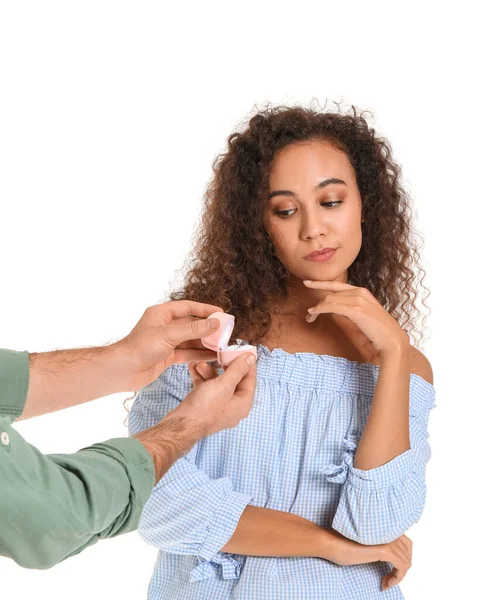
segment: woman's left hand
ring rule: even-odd
[[[322,313],[333,313],[345,316],[353,322],[370,341],[379,354],[394,352],[410,344],[407,335],[394,318],[389,314],[368,289],[337,281],[307,281],[302,282],[309,288],[323,290],[328,292],[324,300],[307,310],[310,314],[305,317],[308,322],[312,322]]]

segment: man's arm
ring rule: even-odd
[[[246,417],[252,400],[256,370],[241,355],[218,380],[199,387],[186,398],[183,405],[154,427],[131,438],[117,438],[85,448],[76,453],[43,455],[11,427],[12,420],[23,411],[28,374],[28,362],[24,353],[0,352],[0,514],[2,525],[0,529],[0,556],[10,557],[23,567],[46,569],[80,552],[100,539],[115,536],[136,529],[144,506],[150,495],[153,486],[176,460],[191,448],[199,439]]]
[[[18,352],[0,349],[0,417],[4,417],[9,419],[9,424],[19,417],[23,411],[26,399],[28,389],[29,373],[29,356],[28,352]]]
[[[124,352],[118,343],[109,346],[55,351],[51,352],[29,354],[29,386],[23,413],[17,420],[21,420],[60,410],[99,398],[114,393],[130,391],[130,381],[126,374],[132,371],[128,352]]]
[[[184,424],[182,418],[172,415],[151,430],[144,432],[134,438],[115,438],[96,444],[72,454],[54,454],[44,455],[26,441],[9,423],[7,418],[0,416],[0,511],[2,526],[0,530],[0,555],[14,559],[19,565],[30,568],[47,569],[92,545],[100,539],[114,537],[136,529],[144,506],[150,495],[153,486],[168,468],[197,441],[196,431]]]
[[[211,314],[222,309],[216,306],[186,301],[177,301],[149,307],[131,332],[125,338],[114,344],[107,346],[29,354],[29,388],[20,420],[56,411],[96,399],[114,393],[137,390],[151,382],[171,364],[196,360],[215,360],[216,354],[202,345],[199,338],[213,332],[219,325],[218,319],[206,319]]]
[[[0,555],[14,559],[19,565],[30,568],[46,569],[94,544],[98,539],[115,536],[136,529],[142,509],[150,494],[155,480],[154,466],[151,458],[141,443],[132,438],[110,440],[72,454],[43,455],[8,424],[7,419],[0,417],[0,433],[2,440],[0,447],[0,512],[2,524],[0,531]]]
[[[116,347],[55,352],[33,356],[30,379],[28,353],[0,351],[0,534],[0,555],[10,557],[23,566],[41,569],[48,568],[94,544],[98,539],[115,536],[136,529],[143,506],[149,497],[153,486],[177,458],[193,446],[199,438],[221,428],[232,426],[249,413],[255,385],[255,368],[240,356],[219,379],[195,390],[180,408],[152,429],[133,438],[111,439],[71,454],[44,455],[24,440],[10,424],[21,414],[32,416],[66,407],[121,390],[136,389],[154,380],[169,364],[193,360],[197,357],[212,358],[212,352],[202,349],[200,339],[219,327],[218,319],[205,320],[217,307],[189,302],[177,302],[148,308],[132,332],[118,344],[121,352],[114,354]]]
[[[10,557],[22,566],[41,569],[47,568],[95,543],[100,538],[113,536],[136,529],[143,506],[150,494],[155,480],[154,464],[150,454],[142,443],[132,438],[110,440],[73,454],[56,454],[44,456],[11,427],[12,421],[23,412],[28,387],[29,371],[28,353],[0,350],[0,513],[2,525],[0,529],[0,556]]]

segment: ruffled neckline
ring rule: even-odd
[[[333,364],[346,365],[353,369],[371,372],[372,370],[377,376],[381,366],[370,362],[363,362],[355,361],[342,357],[331,355],[321,354],[317,354],[310,352],[300,352],[290,353],[277,346],[271,350],[266,346],[262,344],[257,344],[258,353],[258,357],[278,357],[290,360],[314,360],[317,358],[326,363]],[[436,390],[435,386],[416,373],[410,373],[410,378],[416,379],[424,385],[435,394]]]

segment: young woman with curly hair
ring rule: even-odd
[[[227,151],[214,162],[214,175],[206,193],[201,228],[182,288],[170,297],[215,304],[236,317],[233,336],[258,346],[257,385],[251,413],[236,427],[203,439],[161,479],[144,509],[139,529],[141,536],[160,550],[148,594],[148,599],[214,600],[286,600],[404,598],[398,585],[411,564],[412,543],[403,533],[420,518],[425,502],[425,466],[430,457],[427,424],[435,396],[430,363],[409,341],[416,322],[416,286],[422,286],[423,273],[412,229],[409,200],[400,183],[400,169],[392,159],[390,147],[354,108],[346,113],[295,107],[268,107],[254,115],[242,131],[230,134]],[[130,412],[130,434],[153,425],[178,405],[193,385],[217,375],[214,366],[202,362],[195,365],[174,365],[138,394]]]

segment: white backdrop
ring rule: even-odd
[[[0,2],[0,347],[35,351],[104,344],[126,335],[148,305],[161,301],[188,249],[214,156],[224,148],[227,135],[256,105],[335,100],[374,111],[376,127],[389,138],[415,203],[417,226],[425,240],[422,259],[428,273],[429,337],[422,348],[432,363],[438,404],[429,421],[433,456],[428,466],[428,500],[422,520],[407,533],[414,541],[413,566],[401,586],[407,599],[496,598],[490,579],[494,558],[489,520],[494,502],[489,492],[494,461],[495,392],[490,374],[494,366],[494,297],[489,294],[494,272],[494,107],[490,55],[491,20],[483,2],[411,4],[411,10],[397,3],[306,3],[296,8],[277,3],[179,3],[107,1]],[[144,599],[157,553],[134,533],[102,542],[48,571],[25,570],[0,558],[0,598]],[[72,452],[97,441],[127,435],[122,395],[116,395],[15,425],[20,432],[44,452]]]

